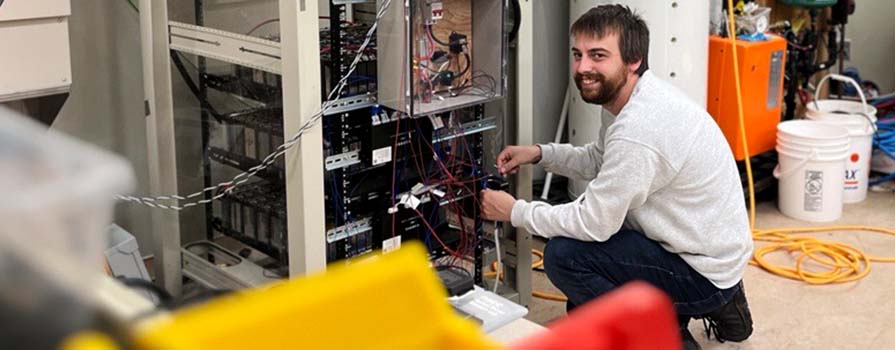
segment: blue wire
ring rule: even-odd
[[[343,203],[339,194],[338,195],[337,187],[335,183],[336,179],[334,173],[330,170],[330,179],[331,177],[330,186],[336,212],[339,218],[342,219],[344,218],[344,211],[342,207]]]
[[[375,81],[376,79],[372,77],[368,76],[353,76],[349,78],[349,81]]]
[[[344,217],[341,198],[337,192],[337,188],[335,182],[336,181],[334,171],[329,171],[330,178],[330,182],[331,196],[334,204],[334,208],[339,219],[343,219]],[[324,138],[325,144],[329,145],[330,143],[329,138]]]
[[[886,121],[877,121],[877,127],[878,131],[874,136],[874,142],[873,140],[874,147],[878,149],[891,159],[895,160],[895,120],[890,120]],[[894,172],[869,182],[871,186],[894,180],[895,180],[895,172]]]
[[[370,172],[368,171],[366,171],[363,176],[355,185],[350,191],[348,196],[349,198],[353,197],[353,196],[356,191],[367,177],[368,176]]]

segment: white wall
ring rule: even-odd
[[[846,62],[845,67],[853,66],[858,68],[862,79],[871,80],[879,85],[883,94],[895,90],[895,39],[895,6],[889,1],[858,1],[856,7],[855,14],[849,18],[849,22],[846,26],[846,37],[851,39],[852,43],[851,52],[851,60]]]
[[[72,90],[69,97],[52,127],[116,153],[130,160],[137,178],[137,193],[148,193],[148,174],[144,117],[140,38],[138,14],[123,0],[71,0],[72,12],[70,23]],[[115,222],[136,236],[144,255],[151,253],[151,223],[148,209],[137,205],[121,204],[116,209]]]
[[[553,142],[570,74],[569,65],[570,49],[569,44],[569,1],[541,0],[534,2],[533,7],[535,18],[531,19],[534,23],[534,37],[533,42],[535,55],[533,59],[535,70],[532,81],[536,84],[533,88],[537,101],[533,104],[534,130],[533,139],[535,143],[546,143]],[[533,179],[543,179],[546,174],[542,167],[535,167]]]

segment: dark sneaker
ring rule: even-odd
[[[681,336],[683,344],[683,350],[700,350],[702,349],[699,343],[695,339],[691,333],[686,327],[680,328]]]
[[[708,339],[713,335],[718,341],[722,342],[729,341],[740,342],[747,339],[753,333],[753,323],[742,283],[741,282],[737,291],[729,302],[716,310],[705,314],[702,318]]]

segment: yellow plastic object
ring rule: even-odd
[[[65,340],[60,346],[59,348],[65,350],[115,350],[121,348],[114,341],[104,334],[102,333],[91,331],[86,331],[74,335]]]
[[[493,349],[501,346],[486,339],[476,325],[455,315],[448,303],[444,288],[430,267],[424,249],[418,244],[406,244],[402,249],[369,262],[331,268],[326,274],[284,282],[265,289],[224,297],[201,306],[174,314],[171,318],[152,325],[137,334],[135,341],[139,349],[193,350],[298,349]]]

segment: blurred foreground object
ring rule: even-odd
[[[95,294],[92,289],[102,275],[102,256],[106,227],[113,219],[114,195],[128,192],[134,186],[134,177],[129,164],[123,159],[67,136],[51,131],[6,106],[0,105],[0,188],[0,199],[0,349],[54,349],[61,339],[72,331],[107,319],[91,311]]]
[[[496,349],[505,347],[487,338],[474,322],[460,318],[451,308],[444,288],[430,266],[424,248],[418,243],[411,243],[395,252],[356,264],[333,267],[323,274],[268,285],[255,290],[224,296],[202,305],[154,318],[132,327],[133,347],[137,349],[202,350],[209,349],[222,350],[255,348],[272,350],[279,349]],[[644,283],[633,283],[579,308],[551,328],[508,346],[514,349],[676,349],[681,345],[671,300],[658,290]],[[97,333],[85,333],[63,346],[69,350],[109,349],[110,340]]]

